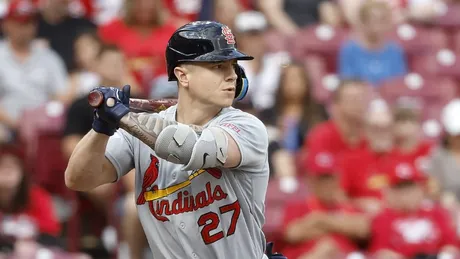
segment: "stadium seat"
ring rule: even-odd
[[[422,131],[423,137],[427,140],[437,142],[435,141],[439,141],[442,134],[442,125],[440,119],[442,110],[445,104],[446,103],[433,103],[423,108],[422,113]]]
[[[399,43],[408,55],[419,55],[423,53],[433,52],[434,51],[442,48],[446,48],[449,46],[449,42],[448,38],[446,34],[442,29],[426,28],[422,27],[414,26],[410,24],[400,24],[391,34],[390,32],[389,38]]]
[[[445,10],[445,13],[438,18],[434,23],[436,26],[441,27],[448,29],[458,29],[460,25],[460,4],[449,4]]]
[[[453,43],[452,43],[454,51],[457,53],[460,53],[460,29],[459,29],[454,32],[452,38],[453,36]]]
[[[30,166],[35,165],[35,157],[38,151],[37,147],[38,133],[41,132],[60,132],[64,124],[64,116],[65,108],[60,102],[50,102],[36,108],[25,110],[22,114],[20,120],[21,124],[18,130],[19,139],[22,143],[26,143],[26,156]]]
[[[460,64],[459,55],[453,51],[449,49],[442,49],[432,53],[421,55],[416,55],[412,58],[410,66],[410,70],[425,76],[444,76],[453,77],[460,80]]]
[[[424,77],[416,73],[410,73],[408,75],[384,82],[379,89],[381,95],[385,100],[391,104],[393,104],[397,102],[406,101],[416,102],[421,107],[431,103],[447,103],[452,97],[456,95],[457,85],[453,79],[446,77]]]
[[[326,25],[313,25],[301,30],[293,41],[290,51],[292,56],[296,59],[302,60],[307,54],[318,54],[326,58],[328,71],[335,71],[337,55],[341,45],[350,36],[347,29],[336,28]]]
[[[307,72],[310,78],[311,87],[311,91],[316,100],[322,103],[326,103],[329,102],[331,93],[339,84],[339,79],[335,73],[328,73],[328,71],[325,58],[319,55],[310,54],[305,57],[304,61],[304,65]]]
[[[287,36],[286,36],[282,33],[276,30],[270,30],[265,33],[265,40],[267,44],[267,48],[266,51],[269,52],[273,52],[286,51],[288,50],[289,40]]]
[[[282,242],[281,232],[283,228],[284,209],[287,202],[290,201],[305,199],[307,195],[307,189],[302,179],[303,178],[298,178],[298,185],[295,191],[289,193],[284,191],[283,190],[281,182],[279,179],[272,179],[269,183],[265,202],[266,206],[265,211],[266,220],[264,225],[263,230],[268,240],[275,242],[277,246],[277,250],[281,250]]]

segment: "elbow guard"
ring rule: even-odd
[[[155,145],[155,151],[158,156],[170,162],[178,164],[183,164],[182,170],[195,170],[205,168],[219,167],[224,165],[228,156],[228,141],[227,136],[223,130],[217,127],[209,127],[203,130],[199,137],[192,128],[183,124],[179,124],[177,125],[171,125],[165,128],[159,135]]]

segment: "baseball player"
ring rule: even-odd
[[[264,204],[269,175],[267,150],[268,138],[264,124],[254,116],[231,107],[234,100],[241,100],[249,89],[245,73],[236,61],[254,59],[236,50],[236,39],[228,27],[220,23],[199,21],[187,24],[177,30],[170,39],[166,51],[168,75],[170,81],[178,81],[178,104],[158,113],[129,113],[129,86],[125,86],[123,90],[107,87],[96,88],[103,94],[104,103],[95,110],[93,129],[80,141],[71,157],[65,174],[67,187],[84,192],[100,185],[117,181],[132,168],[136,168],[136,202],[140,219],[155,259],[186,258],[256,258],[286,258],[280,254],[272,254],[270,242],[267,246],[262,229],[264,222]],[[126,127],[119,128],[121,119]]]

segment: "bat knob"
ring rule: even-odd
[[[102,93],[100,91],[94,90],[95,91],[91,91],[88,96],[88,101],[89,105],[95,108],[99,107],[103,102],[104,101],[104,97]]]

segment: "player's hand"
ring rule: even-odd
[[[119,127],[119,123],[122,117],[126,115],[129,111],[130,87],[129,85],[125,85],[122,90],[112,87],[98,87],[93,90],[101,92],[103,96],[103,101],[100,106],[94,109],[94,119],[92,127],[96,132],[108,135],[109,136],[113,135]]]
[[[288,258],[279,253],[273,252],[273,242],[268,242],[266,246],[266,254],[269,259],[286,259]]]

